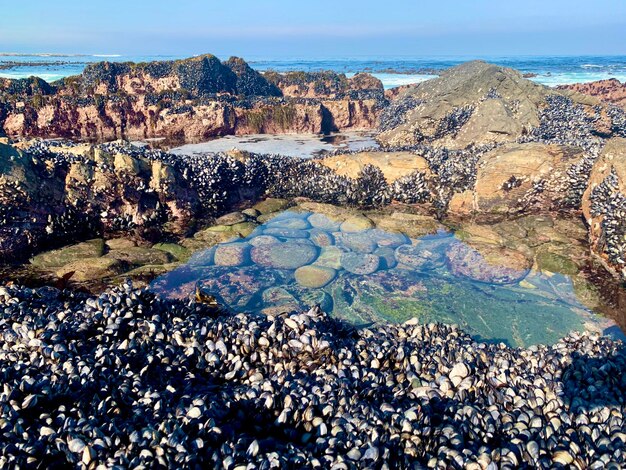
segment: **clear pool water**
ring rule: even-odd
[[[604,330],[607,321],[594,314],[577,299],[572,281],[568,276],[518,267],[505,260],[500,266],[491,259],[488,263],[480,253],[460,240],[451,232],[443,231],[412,239],[403,234],[363,227],[350,221],[334,220],[322,214],[287,211],[260,226],[249,237],[231,240],[195,254],[188,263],[156,279],[150,287],[166,296],[184,298],[194,294],[197,285],[204,292],[214,296],[220,304],[236,312],[260,311],[267,314],[278,314],[319,304],[321,308],[335,316],[359,325],[382,321],[403,322],[414,317],[425,323],[438,321],[457,324],[480,340],[502,342],[515,346],[553,343],[571,331]]]

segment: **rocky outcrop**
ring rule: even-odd
[[[265,78],[279,88],[285,97],[304,98],[339,99],[350,97],[354,98],[371,96],[378,97],[383,88],[382,82],[368,73],[359,73],[348,79],[345,75],[329,72],[288,72],[284,74],[273,72],[264,73]]]
[[[400,178],[407,176],[416,171],[420,171],[426,174],[430,173],[428,162],[422,157],[412,152],[359,152],[355,153],[334,155],[320,160],[321,164],[333,170],[336,174],[356,179],[367,165],[372,165],[380,169],[388,183],[392,183]]]
[[[592,82],[559,86],[558,88],[562,90],[571,90],[580,93],[596,97],[601,100],[607,103],[611,103],[626,109],[626,83],[622,83],[616,79],[606,79]]]
[[[471,189],[454,195],[450,202],[449,211],[456,214],[484,213],[506,215],[532,211],[535,212],[553,210],[565,206],[571,191],[569,171],[584,158],[582,149],[552,144],[550,145],[539,143],[527,143],[525,144],[506,144],[482,156],[478,163],[475,185]]]
[[[544,130],[554,119],[571,128],[571,134],[577,138],[577,132],[591,132],[605,136],[614,134],[613,125],[614,117],[598,99],[564,90],[555,90],[525,79],[518,71],[478,61],[473,61],[443,71],[440,76],[405,89],[381,115],[379,141],[386,146],[403,146],[420,144],[430,144],[453,149],[518,141],[528,138],[545,138],[551,136]]]
[[[104,232],[125,231],[139,229],[147,233],[169,221],[175,221],[181,229],[202,212],[202,206],[197,190],[191,187],[179,170],[166,162],[153,160],[112,149],[109,151],[88,145],[58,146],[51,152],[36,153],[23,151],[13,146],[0,144],[0,196],[2,211],[0,223],[0,258],[7,259],[26,256],[40,247],[83,238]],[[176,225],[171,225],[168,229],[176,231]]]
[[[140,139],[152,137],[197,138],[231,134],[304,132],[317,133],[345,129],[368,129],[375,126],[379,112],[386,102],[381,82],[368,74],[359,74],[349,79],[335,72],[282,74],[272,73],[262,74],[254,70],[241,58],[232,58],[222,63],[215,56],[204,55],[184,60],[143,63],[100,63],[88,65],[81,75],[67,78],[51,84],[36,78],[0,81],[0,126],[11,136],[63,137],[80,139],[109,140],[121,138]]]
[[[590,241],[595,252],[600,254],[608,263],[626,278],[626,139],[621,138],[609,140],[592,169],[588,187],[583,197],[582,209],[589,228]]]

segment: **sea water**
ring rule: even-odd
[[[516,69],[523,73],[536,75],[530,79],[551,86],[615,78],[626,82],[626,56],[478,56],[396,57],[390,56],[338,58],[275,58],[250,56],[245,58],[253,68],[261,71],[274,70],[280,72],[299,70],[310,71],[332,70],[349,76],[358,72],[369,72],[381,80],[386,89],[401,85],[420,82],[433,77],[442,70],[469,60],[479,59]],[[0,54],[0,77],[17,78],[36,76],[51,81],[81,73],[87,64],[101,61],[122,62],[142,62],[181,59],[190,55],[171,56],[159,55],[140,56],[136,55],[104,54],[85,55],[61,54]]]

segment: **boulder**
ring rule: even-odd
[[[334,155],[320,160],[321,164],[333,170],[336,174],[354,179],[358,178],[360,173],[366,165],[372,165],[380,169],[389,184],[399,178],[410,174],[417,170],[430,174],[429,166],[426,160],[412,152],[358,152],[358,153]]]
[[[587,133],[584,127],[591,123],[592,132],[613,132],[610,124],[612,120],[599,100],[567,90],[556,90],[536,83],[523,77],[518,71],[479,61],[471,61],[445,70],[436,78],[403,89],[380,116],[380,134],[376,137],[383,146],[398,147],[427,143],[454,149],[462,149],[467,147],[515,142],[523,138],[542,125],[545,110],[553,105],[551,100],[570,103],[574,107],[578,106],[590,118],[586,121],[560,123],[564,128],[570,126]],[[606,123],[593,120],[597,107],[603,108]],[[560,119],[567,119],[567,114],[557,113]]]
[[[284,199],[272,198],[268,198],[264,200],[259,202],[252,207],[262,215],[283,211],[287,209],[293,205],[291,201]]]
[[[133,248],[137,246],[137,243],[133,240],[126,238],[114,238],[112,239],[106,240],[106,245],[109,250],[116,250],[120,249]]]
[[[132,266],[167,264],[174,261],[174,257],[168,252],[153,248],[143,247],[130,247],[111,250],[105,255],[108,258],[116,259]]]
[[[559,86],[558,89],[566,89],[596,97],[605,102],[614,104],[626,109],[626,83],[622,83],[618,80],[614,78],[585,83],[579,83]]]
[[[152,248],[166,252],[170,254],[176,261],[183,262],[187,261],[191,255],[191,250],[188,249],[178,244],[174,243],[156,243]]]
[[[241,212],[231,212],[233,213],[226,214],[216,219],[215,222],[216,225],[230,226],[248,221],[248,217]]]
[[[445,230],[445,227],[432,216],[421,215],[395,211],[391,215],[387,214],[368,214],[368,217],[376,223],[377,228],[385,231],[403,234],[412,238],[418,238],[425,235],[433,234],[441,230]]]
[[[118,63],[104,62],[88,64],[81,75],[65,78],[51,85],[40,79],[0,80],[0,101],[8,103],[0,119],[0,129],[11,135],[36,135],[97,140],[115,140],[121,137],[135,139],[164,136],[204,138],[229,134],[293,132],[319,133],[345,128],[373,128],[384,97],[383,85],[374,77],[360,74],[350,79],[333,72],[280,74],[271,72],[262,74],[251,68],[242,58],[232,58],[223,63],[210,53],[180,60],[139,63]],[[311,100],[300,98],[320,98]]]
[[[567,172],[572,166],[580,162],[584,155],[582,149],[554,144],[526,143],[524,144],[507,144],[484,155],[479,161],[475,185],[473,189],[453,196],[448,209],[451,214],[487,213],[506,215],[526,211],[536,206],[541,210],[548,210],[558,208],[568,195],[570,179]]]
[[[340,229],[342,232],[346,232],[350,233],[363,231],[374,228],[375,226],[374,222],[366,216],[361,215],[357,215],[348,218],[341,224]]]
[[[578,273],[579,269],[575,262],[565,256],[546,250],[540,250],[536,257],[537,266],[540,270],[572,276]]]

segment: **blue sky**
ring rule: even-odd
[[[220,55],[239,55],[245,57],[310,57],[462,55],[540,55],[626,54],[626,0],[528,0],[523,2],[502,0],[409,0],[393,1],[319,0],[315,1],[251,0],[212,1],[208,0],[115,0],[99,1],[77,0],[29,0],[7,3],[0,17],[0,52],[30,52],[191,55],[210,52]]]

